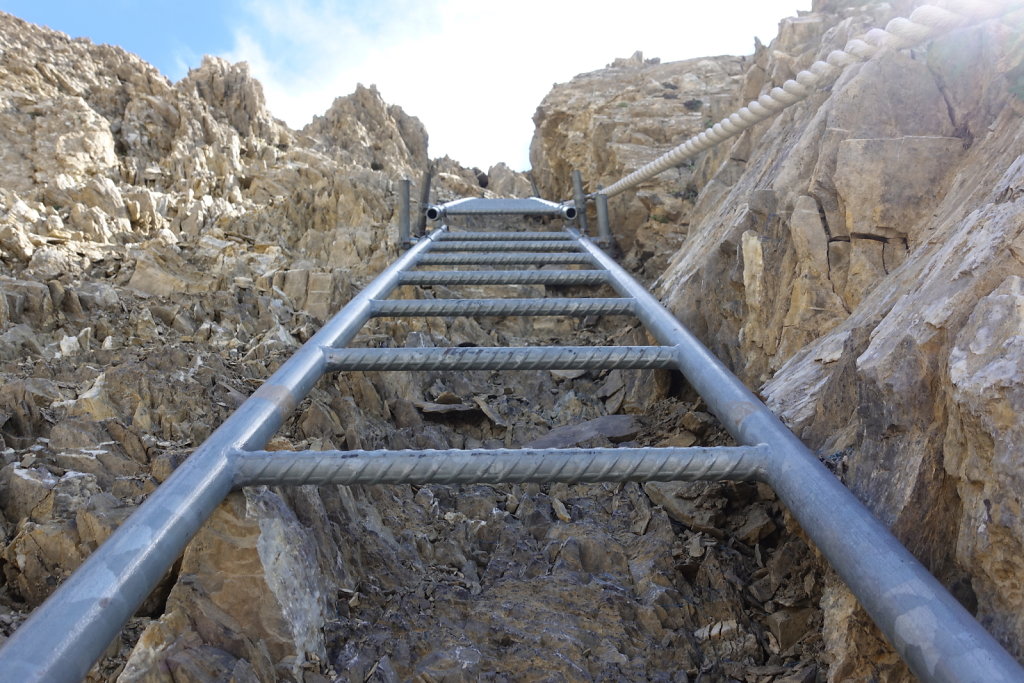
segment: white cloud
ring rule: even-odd
[[[714,54],[750,54],[755,34],[765,42],[774,37],[778,20],[808,6],[810,0],[751,0],[729,3],[661,2],[652,0],[572,2],[525,0],[504,4],[465,0],[417,2],[410,0],[289,0],[252,0],[240,18],[228,59],[249,61],[255,76],[262,81],[272,113],[298,128],[327,109],[334,97],[352,92],[357,82],[377,85],[386,101],[397,104],[423,121],[429,133],[431,156],[450,155],[464,164],[485,168],[501,160],[525,170],[534,110],[554,82],[564,82],[579,73],[600,68],[615,58],[638,50],[664,61]]]

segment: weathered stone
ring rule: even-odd
[[[525,174],[513,171],[503,162],[490,167],[487,172],[488,183],[487,188],[496,195],[506,197],[527,197],[535,196],[530,182]]]
[[[963,149],[963,140],[953,137],[932,137],[919,136],[887,139],[847,139],[839,143],[834,181],[841,207],[845,212],[845,225],[851,235],[909,239],[915,247],[920,238],[913,229],[925,212],[935,206],[944,192],[947,178]]]
[[[0,228],[0,247],[10,253],[16,258],[27,263],[30,260],[35,250],[35,246],[22,227],[15,225],[5,225]]]
[[[132,55],[0,17],[0,186],[18,194],[0,197],[6,265],[29,285],[0,279],[1,427],[4,462],[27,465],[0,473],[0,486],[24,487],[0,530],[14,535],[1,560],[11,595],[35,603],[246,396],[364,280],[395,256],[394,178],[419,177],[427,162],[425,133],[416,121],[363,87],[298,135],[273,120],[246,68],[210,58],[175,86]],[[830,90],[612,202],[613,221],[628,258],[686,324],[753,387],[775,375],[761,393],[895,531],[1012,648],[1021,641],[1016,462],[1015,333],[1020,296],[1020,104],[1006,87],[1016,69],[997,27],[985,26],[929,43],[926,57],[886,52],[847,71]],[[466,494],[448,487],[282,489],[293,517],[267,491],[248,492],[266,508],[240,511],[239,494],[191,547],[168,609],[142,637],[123,678],[260,679],[348,676],[354,679],[494,675],[635,680],[689,677],[808,680],[819,666],[813,617],[822,583],[805,546],[777,524],[777,505],[750,485],[627,485],[620,487],[484,487]],[[714,443],[723,437],[691,407],[661,416],[651,403],[668,395],[669,375],[523,373],[498,381],[485,373],[356,375],[321,382],[272,448],[512,446],[537,440],[550,428],[621,410],[642,415],[644,429],[620,438],[647,443]],[[782,23],[778,39],[752,56],[660,65],[638,56],[558,87],[539,109],[536,176],[542,196],[568,197],[568,169],[582,168],[590,191],[637,167],[854,36],[867,21],[887,21],[894,8],[817,2],[814,13]],[[844,589],[826,582],[824,636],[831,679],[901,680],[907,674]],[[360,342],[417,345],[516,343],[531,330],[522,320],[494,326],[461,320],[373,321]],[[525,179],[494,166],[486,175],[439,159],[434,182],[442,197],[524,189]],[[604,321],[543,322],[532,328],[554,338],[648,344],[637,331],[607,336]],[[411,402],[449,391],[478,413],[457,425],[423,421]],[[52,486],[14,474],[46,470],[65,474]],[[260,538],[288,550],[260,555]]]
[[[957,488],[963,507],[963,519],[957,539],[956,553],[958,561],[976,569],[972,584],[982,612],[988,615],[1005,639],[1023,630],[1024,591],[1013,589],[1017,568],[1024,553],[1024,523],[1015,504],[998,491],[1013,491],[1024,485],[1015,445],[1024,441],[1018,418],[1024,406],[1024,384],[1021,331],[1024,327],[1024,280],[1013,274],[977,303],[964,326],[958,333],[948,360],[953,412],[944,441],[945,469],[957,478]],[[1004,616],[996,617],[989,612],[998,604],[1009,606]]]
[[[627,415],[608,415],[603,417],[587,421],[582,423],[555,428],[542,437],[527,443],[523,447],[536,448],[567,448],[579,445],[595,439],[606,439],[614,443],[628,441],[634,438],[639,430],[639,424],[635,418]]]
[[[181,578],[168,598],[167,615],[160,620],[161,626],[150,626],[154,637],[142,639],[132,656],[135,661],[145,661],[151,669],[167,658],[179,639],[190,639],[193,628],[205,643],[246,660],[267,676],[288,657],[296,657],[278,673],[297,680],[303,663],[311,655],[322,661],[325,656],[322,629],[325,614],[323,578],[319,574],[316,561],[309,562],[312,545],[307,533],[279,497],[267,491],[250,490],[244,494],[232,494],[191,542],[182,561]]]
[[[49,516],[49,507],[53,504],[50,500],[53,488],[59,479],[44,469],[26,469],[17,464],[9,464],[0,471],[0,498],[3,502],[3,511],[8,520],[16,523],[23,519],[39,520]]]
[[[741,63],[737,57],[717,57],[662,64],[634,61],[634,68],[612,68],[579,75],[568,83],[556,86],[545,98],[534,117],[536,129],[531,146],[532,176],[543,197],[571,197],[570,171],[581,170],[588,192],[611,183],[689,136],[704,130],[707,121],[723,117],[741,77]],[[652,218],[654,205],[627,205],[613,200],[610,204],[610,219],[618,242],[629,250],[636,236],[659,231],[659,223]],[[656,183],[684,189],[694,174],[689,167],[667,172]]]
[[[780,650],[784,651],[788,650],[806,635],[816,611],[809,609],[781,610],[768,615],[766,622],[779,645]]]

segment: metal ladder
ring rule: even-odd
[[[13,681],[74,680],[82,677],[176,559],[213,510],[233,488],[259,484],[350,484],[745,480],[768,482],[918,677],[924,680],[1021,680],[1024,674],[1018,664],[898,541],[738,379],[640,285],[594,243],[570,227],[561,232],[451,232],[445,225],[412,243],[405,206],[399,236],[412,247],[357,295],[229,417],[65,583],[19,628],[0,651],[0,670]],[[666,368],[679,370],[741,445],[737,447],[323,451],[267,451],[261,450],[324,373],[352,370],[410,370],[611,369]],[[487,348],[346,348],[369,319],[386,316],[635,315],[660,345],[650,346]],[[618,298],[389,300],[399,285],[498,285],[502,284],[612,286]],[[497,215],[575,217],[575,206],[534,199],[510,200],[464,199],[427,210],[430,217]],[[421,266],[539,266],[576,265],[585,269],[419,270]]]

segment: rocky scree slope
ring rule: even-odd
[[[132,54],[39,28],[0,13],[0,451],[0,635],[6,636],[330,314],[396,255],[393,182],[405,174],[417,179],[427,163],[426,133],[418,122],[362,86],[300,132],[274,121],[246,67],[211,58],[174,85]],[[246,489],[228,497],[89,675],[90,680],[580,680],[601,679],[807,681],[820,677],[820,572],[800,538],[786,532],[773,493],[755,485],[320,487]],[[320,382],[270,448],[368,448],[721,443],[715,423],[672,377],[661,372],[545,373],[352,373]],[[371,345],[525,344],[530,340],[645,343],[644,333],[618,319],[485,321],[428,319],[374,322],[356,343]],[[500,165],[481,175],[444,158],[435,162],[438,199],[484,193],[525,194],[528,182]],[[493,289],[402,291],[403,297],[487,296]],[[575,293],[521,286],[523,297]]]
[[[745,381],[808,443],[1013,654],[1024,657],[1024,605],[1019,578],[1024,572],[1020,424],[1024,379],[1021,369],[1024,188],[1024,15],[1020,11],[979,27],[961,30],[914,51],[884,54],[847,70],[833,87],[646,185],[610,200],[613,224],[629,257],[643,265],[669,308]],[[691,135],[710,100],[700,97],[735,72],[707,60],[670,65],[628,64],[579,77],[554,89],[537,110],[533,160],[542,192],[569,196],[563,168],[581,168],[593,186],[607,184]],[[781,22],[778,36],[743,65],[734,100],[717,102],[713,122],[870,28],[907,14],[920,2],[868,3],[851,10],[841,3],[818,1],[811,12]],[[832,680],[906,680],[909,676],[843,586],[829,574],[822,601],[826,650]],[[688,78],[695,112],[678,103],[675,116],[693,123],[656,138],[647,156],[632,162],[629,131],[639,112],[659,110]]]

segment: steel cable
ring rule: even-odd
[[[781,85],[776,87],[701,133],[692,137],[658,158],[624,177],[599,192],[610,197],[630,189],[693,156],[737,135],[760,122],[805,99],[815,90],[831,85],[846,67],[869,59],[883,49],[903,49],[917,45],[946,32],[997,17],[1024,6],[1024,0],[997,2],[985,0],[944,0],[940,5],[923,5],[915,9],[908,18],[901,17],[891,20],[884,29],[875,28],[849,41],[843,50],[835,50]]]

